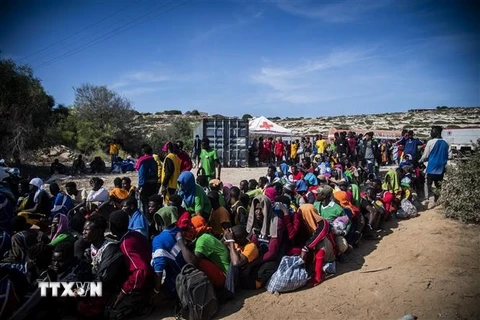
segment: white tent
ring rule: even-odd
[[[292,136],[292,131],[276,124],[269,120],[263,116],[260,117],[254,118],[249,121],[249,134],[263,135],[284,136]]]

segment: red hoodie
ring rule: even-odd
[[[181,151],[176,154],[178,158],[179,158],[181,162],[180,169],[181,172],[188,171],[192,170],[193,166],[190,156],[185,152],[183,151]]]
[[[150,246],[145,237],[141,233],[133,231],[129,231],[124,236],[120,242],[120,248],[125,257],[126,264],[128,268],[128,279],[122,284],[122,291],[127,294],[129,294],[133,291],[145,291],[145,289],[149,287],[152,282],[152,269],[150,265],[151,255]]]

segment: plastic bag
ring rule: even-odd
[[[281,261],[279,266],[276,272],[272,276],[267,286],[267,291],[271,293],[278,292],[286,292],[293,291],[304,286],[308,282],[309,278],[308,274],[305,268],[304,261],[298,256],[284,256]]]

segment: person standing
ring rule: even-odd
[[[375,175],[375,162],[378,146],[378,144],[374,141],[373,140],[373,132],[368,132],[365,136],[364,149],[364,153],[363,151],[365,162],[367,165],[368,173],[371,174]]]
[[[138,172],[138,184],[140,199],[142,203],[142,212],[147,215],[148,213],[148,200],[150,197],[158,192],[158,171],[157,164],[153,156],[153,152],[152,148],[148,145],[143,145],[142,150],[143,156],[138,159],[135,168]]]
[[[324,155],[326,152],[327,147],[327,143],[325,139],[324,139],[322,135],[319,135],[319,136],[316,142],[317,150],[317,154],[322,155]]]
[[[116,140],[112,140],[110,144],[109,145],[109,153],[111,157],[111,171],[113,171],[114,167],[115,162],[116,163],[119,152],[120,147]]]
[[[192,157],[194,162],[194,167],[198,167],[200,163],[201,144],[201,140],[199,137],[199,135],[196,135],[194,140],[193,147]]]
[[[181,160],[177,157],[178,149],[177,145],[171,142],[167,142],[164,146],[162,151],[167,154],[163,162],[163,167],[161,179],[161,193],[163,197],[166,205],[167,204],[171,195],[175,194],[177,187],[177,180],[181,172]]]
[[[425,200],[423,204],[429,209],[434,207],[439,196],[438,191],[440,191],[448,159],[449,153],[449,145],[441,136],[443,128],[440,126],[433,126],[431,130],[431,140],[428,141],[424,152],[419,162],[423,162],[427,161],[425,185]],[[438,190],[435,194],[432,189],[433,183]]]
[[[207,138],[203,138],[202,143],[202,150],[200,154],[200,163],[197,174],[197,175],[201,174],[207,177],[208,181],[215,178],[220,180],[221,170],[221,164],[218,157],[217,150],[210,147],[210,140]]]
[[[414,137],[414,132],[410,129],[397,143],[398,145],[402,145],[404,147],[403,150],[404,155],[408,155],[407,154],[411,155],[413,163],[416,167],[417,159],[417,155],[418,147],[423,145],[423,142],[417,138]]]
[[[189,171],[193,169],[192,161],[189,155],[183,149],[183,145],[184,147],[183,141],[179,140],[176,141],[177,149],[177,157],[179,158],[180,162],[180,170],[181,172],[185,171]]]

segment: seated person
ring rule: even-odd
[[[122,188],[127,191],[129,192],[129,197],[135,197],[136,189],[136,187],[131,185],[131,179],[128,177],[123,177],[122,180]]]
[[[260,288],[266,284],[272,275],[277,269],[283,254],[282,254],[284,227],[283,222],[277,215],[273,213],[271,206],[271,201],[265,196],[261,195],[254,198],[250,210],[246,229],[249,233],[253,242],[257,245],[260,255],[256,265],[252,269],[252,280],[248,287],[250,289]]]
[[[54,247],[60,243],[65,242],[71,242],[72,244],[76,241],[74,236],[69,232],[69,218],[65,215],[60,213],[60,214],[55,215],[52,221],[51,232],[50,237],[50,241],[49,245]]]
[[[74,203],[75,207],[76,206],[86,200],[88,194],[86,190],[78,190],[75,182],[70,181],[66,183],[65,188],[67,193],[71,198]]]
[[[33,199],[35,194],[35,192],[30,192],[29,180],[22,180],[18,185],[18,190],[19,196],[17,200],[17,212],[20,212],[24,210],[33,208],[35,204],[34,203]]]
[[[65,165],[61,164],[58,159],[55,159],[53,163],[51,165],[50,171],[51,175],[57,174],[61,174],[62,175],[66,174],[66,169]]]
[[[177,232],[176,237],[177,243],[181,250],[183,256],[186,262],[194,264],[197,268],[205,273],[211,282],[214,288],[219,289],[224,287],[226,276],[230,263],[230,259],[228,251],[222,242],[209,233],[212,230],[207,225],[204,219],[200,216],[196,216],[191,219],[193,228],[183,232]],[[193,252],[187,247],[187,243],[194,245]]]
[[[73,174],[82,174],[86,173],[86,165],[84,160],[83,159],[82,155],[78,155],[77,159],[75,159],[72,166]]]
[[[30,191],[33,195],[34,206],[32,208],[23,210],[17,214],[25,217],[28,223],[33,224],[37,224],[42,217],[49,217],[51,210],[51,202],[49,196],[45,190],[43,185],[43,181],[39,178],[35,178],[30,181]]]
[[[211,179],[209,183],[209,187],[210,191],[213,191],[218,192],[219,196],[219,201],[221,206],[225,208],[227,208],[227,204],[225,200],[225,196],[223,193],[223,182],[218,179]],[[207,192],[207,196],[208,194],[210,192]]]
[[[119,240],[119,246],[124,256],[126,266],[128,271],[127,279],[122,285],[121,290],[118,294],[112,308],[129,309],[137,315],[143,311],[148,306],[151,292],[153,276],[150,266],[151,255],[150,246],[146,239],[140,233],[129,230],[129,217],[127,213],[121,210],[112,212],[110,216],[110,230],[115,237]]]
[[[212,229],[212,233],[215,237],[220,238],[223,234],[224,230],[230,228],[231,226],[230,220],[230,216],[228,210],[224,207],[220,205],[219,198],[219,193],[216,191],[210,191],[208,195],[212,208],[212,210],[208,224]]]
[[[107,172],[106,171],[106,167],[105,162],[100,158],[102,157],[95,157],[93,161],[90,164],[90,169],[92,174],[103,173]]]
[[[333,224],[336,219],[340,217],[346,216],[345,210],[338,204],[333,200],[333,188],[329,186],[324,186],[317,192],[317,198],[321,203],[319,212],[321,216],[331,224]],[[348,245],[345,238],[342,236],[337,235],[335,238],[336,245],[338,253],[341,254],[348,249]],[[351,226],[351,222],[349,221],[345,229],[346,235],[350,230]]]
[[[37,243],[28,250],[29,263],[27,264],[29,273],[29,280],[30,284],[27,288],[27,294],[25,295],[24,302],[21,307],[16,310],[11,319],[27,319],[34,314],[36,319],[50,319],[48,318],[59,319],[61,316],[59,306],[52,297],[41,297],[41,290],[38,286],[37,283],[41,281],[44,282],[56,281],[56,277],[54,271],[49,268],[52,261],[52,247],[47,245],[44,243]]]
[[[186,228],[191,225],[190,218],[191,220],[191,214],[182,206],[183,202],[181,197],[178,195],[171,195],[168,204],[168,206],[172,206],[176,208],[177,210],[177,226],[182,229]]]
[[[103,314],[107,303],[119,293],[126,275],[126,271],[125,258],[120,249],[117,243],[105,238],[105,232],[107,228],[107,222],[105,218],[98,214],[93,214],[87,220],[84,226],[83,237],[90,245],[89,264],[91,262],[94,281],[98,281],[102,282],[102,297],[85,298],[80,300],[77,306],[78,315],[85,317],[94,317]]]
[[[129,230],[138,232],[143,235],[145,239],[149,239],[149,225],[148,221],[145,216],[138,208],[138,201],[134,198],[128,198],[122,202],[122,210],[128,214],[129,218]]]
[[[175,279],[183,267],[186,263],[178,244],[177,243],[176,235],[183,230],[175,224],[168,225],[160,224],[159,229],[160,233],[152,239],[152,265],[155,273],[154,288],[155,298],[159,297],[176,298],[177,296]],[[162,284],[162,282],[165,272],[165,280]]]
[[[26,272],[25,265],[27,261],[28,256],[27,255],[29,249],[36,244],[41,240],[46,240],[43,236],[43,234],[34,229],[30,229],[31,225],[27,223],[27,220],[22,216],[17,216],[12,219],[12,225],[11,246],[6,258],[2,260],[2,263],[18,264],[18,269],[23,272]]]
[[[248,283],[252,266],[252,262],[259,258],[259,252],[257,246],[247,238],[248,234],[244,225],[238,225],[224,231],[224,243],[229,250],[231,263],[227,274],[227,278],[225,287],[230,293],[235,294],[235,288],[238,286],[242,287],[242,283]]]
[[[237,224],[245,225],[247,224],[248,214],[246,208],[240,200],[241,192],[239,188],[237,187],[232,187],[230,190],[230,203],[231,207],[230,222],[234,225],[239,225]]]
[[[108,208],[108,211],[112,211],[115,209],[121,209],[121,207],[123,200],[127,199],[129,195],[128,191],[122,188],[122,179],[118,177],[114,179],[114,187],[113,189],[109,191],[109,200],[103,203],[98,207],[98,211],[102,211],[103,208]]]
[[[73,208],[74,211],[78,209],[84,208],[87,215],[92,213],[96,211],[103,203],[109,200],[109,195],[107,190],[103,186],[104,181],[97,177],[95,177],[90,180],[90,185],[92,189],[88,194],[84,201]]]
[[[54,183],[50,184],[49,188],[52,196],[53,204],[51,212],[52,217],[53,216],[59,213],[65,214],[66,215],[74,206],[74,204],[70,196],[69,196],[60,190],[60,188],[58,184],[54,182]]]

